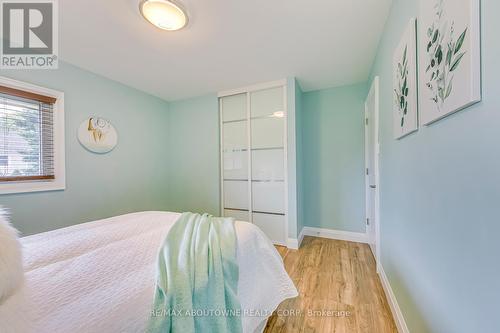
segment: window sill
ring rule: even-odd
[[[47,191],[52,191],[65,190],[65,179],[59,179],[47,181],[34,181],[14,182],[10,182],[0,183],[0,195],[12,194],[19,193],[42,192]]]

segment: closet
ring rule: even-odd
[[[259,226],[275,244],[286,245],[288,230],[288,204],[287,141],[287,81],[284,80],[221,93],[219,97],[221,140],[221,209],[223,215],[233,217],[239,220],[251,222]]]

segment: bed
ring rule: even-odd
[[[0,332],[24,332],[51,333],[64,332],[81,333],[104,332],[144,332],[148,322],[155,288],[155,272],[157,253],[169,230],[181,214],[166,212],[141,212],[105,219],[22,238],[26,282],[22,289],[0,306]],[[297,296],[297,291],[284,268],[282,260],[275,248],[261,231],[252,224],[236,221],[235,226],[238,241],[237,256],[240,272],[238,295],[244,314],[242,321],[244,333],[261,332],[267,319],[283,300]]]

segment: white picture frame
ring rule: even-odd
[[[81,145],[91,152],[101,154],[107,153],[113,150],[116,146],[118,142],[118,135],[116,130],[109,120],[97,116],[89,117],[80,124],[77,135]]]
[[[393,59],[393,130],[395,139],[400,139],[418,130],[418,95],[417,74],[416,19],[412,18],[404,31],[400,41],[394,52]]]
[[[480,0],[420,0],[419,37],[419,89],[420,119],[421,125],[428,125],[449,115],[481,101],[481,64],[480,21]]]

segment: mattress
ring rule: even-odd
[[[155,272],[157,253],[169,230],[180,214],[167,212],[141,212],[114,217],[26,237],[21,239],[24,253],[25,281],[23,288],[0,306],[0,332],[83,333],[144,332],[148,322],[155,289]],[[243,310],[242,324],[244,332],[251,333],[262,329],[263,323],[283,300],[297,296],[297,291],[284,268],[282,260],[275,248],[259,228],[249,223],[236,221],[235,226],[238,240],[237,256],[240,272],[238,294]]]

